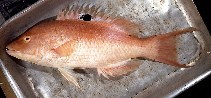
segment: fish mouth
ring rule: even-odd
[[[13,56],[13,54],[20,53],[20,52],[15,50],[8,47],[6,47],[6,51],[9,55]]]
[[[17,50],[13,49],[12,48],[7,46],[6,49],[7,54],[9,54],[9,55],[18,59],[22,59],[25,54],[24,54]]]
[[[11,56],[15,57],[19,59],[21,55],[20,51],[12,50],[8,48],[6,48],[7,55],[8,54]]]
[[[24,61],[32,62],[33,63],[38,62],[41,60],[39,59],[35,56],[29,54],[23,53],[19,51],[7,48],[6,49],[7,54],[9,54],[11,56]]]

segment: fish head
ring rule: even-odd
[[[46,39],[44,38],[48,36],[43,36],[43,33],[39,31],[40,32],[36,32],[35,28],[33,28],[27,31],[23,34],[14,40],[9,44],[6,47],[6,51],[9,55],[17,58],[20,59],[27,61],[33,62],[37,62],[41,60],[44,55],[45,53],[46,55],[46,50],[50,48],[48,48],[49,45],[48,40],[44,40]]]

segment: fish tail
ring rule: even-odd
[[[184,64],[180,64],[178,60],[178,57],[176,45],[176,37],[179,35],[184,34],[190,32],[188,33],[195,31],[199,31],[196,28],[190,27],[188,28],[187,28],[180,30],[175,31],[167,33],[168,34],[159,35],[151,37],[148,39],[150,43],[151,44],[147,46],[147,51],[149,51],[145,54],[147,58],[151,59],[152,60],[167,64],[179,67],[188,67],[188,65]]]

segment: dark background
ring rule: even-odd
[[[0,97],[2,98],[6,98],[1,88],[0,89]]]
[[[175,97],[178,98],[190,98],[200,96],[202,98],[204,98],[211,97],[211,90],[209,90],[211,87],[211,76],[208,76],[208,77],[198,83],[192,87],[191,87],[187,90],[183,92],[177,96]],[[15,14],[33,3],[37,1],[38,0],[0,0],[0,12],[2,13],[6,20]],[[211,10],[209,10],[211,5],[209,2],[209,0],[193,0],[196,5],[198,10],[202,17],[204,22],[207,27],[210,32],[211,30],[211,18]],[[3,98],[5,97],[2,90],[0,89],[1,98]]]

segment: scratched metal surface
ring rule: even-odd
[[[211,65],[209,61],[211,59],[210,52],[210,43],[206,43],[210,41],[210,36],[192,1],[190,0],[123,0],[81,0],[77,1],[71,0],[40,0],[40,1],[16,15],[4,23],[0,29],[0,38],[1,48],[0,52],[1,68],[2,69],[14,91],[19,98],[29,97],[31,98],[35,97],[48,98],[89,98],[108,98],[149,97],[172,97],[194,84],[198,81],[210,74]],[[177,48],[180,62],[185,63],[192,62],[196,66],[185,69],[176,68],[165,64],[144,60],[142,60],[143,64],[135,71],[130,74],[117,79],[108,80],[97,76],[95,69],[90,69],[84,70],[88,73],[75,73],[81,87],[81,89],[76,88],[74,85],[68,84],[66,80],[58,73],[56,69],[43,67],[12,58],[5,53],[5,46],[13,39],[24,32],[28,28],[42,20],[56,15],[59,11],[69,4],[69,5],[76,4],[82,4],[85,2],[90,5],[97,5],[111,12],[115,12],[117,15],[122,16],[140,25],[140,30],[139,35],[146,37],[157,34],[163,34],[172,31],[192,26],[198,28],[202,32],[194,32],[194,34],[187,34],[179,37],[177,43]],[[197,61],[192,61],[197,58]]]

